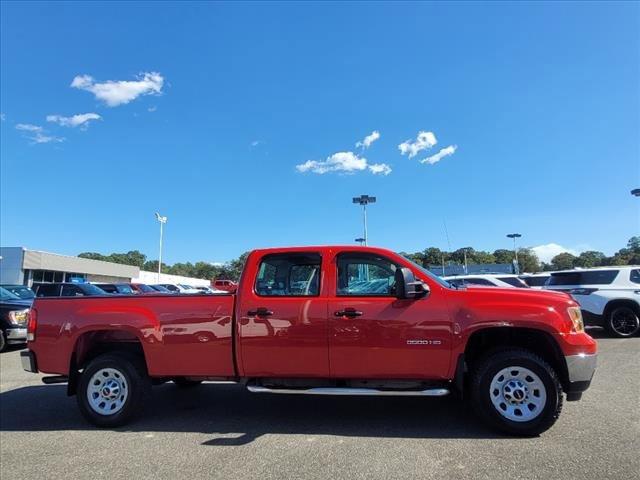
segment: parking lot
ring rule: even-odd
[[[566,403],[557,425],[537,439],[508,438],[494,433],[478,423],[466,404],[454,399],[327,397],[249,394],[240,387],[207,385],[186,391],[169,384],[154,388],[153,397],[142,418],[127,428],[101,431],[85,423],[76,407],[75,398],[66,397],[64,385],[43,385],[39,376],[22,371],[17,348],[0,355],[0,453],[2,478],[240,478],[244,479],[287,478],[484,478],[488,479],[575,478],[597,479],[634,477],[640,469],[637,444],[640,437],[640,339],[610,339],[598,330],[592,332],[600,344],[599,368],[592,386],[580,403]]]

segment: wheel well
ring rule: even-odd
[[[472,371],[476,364],[485,356],[496,351],[514,347],[522,348],[534,353],[550,364],[557,374],[564,388],[568,387],[568,373],[565,360],[559,347],[551,335],[541,330],[515,327],[496,327],[481,330],[473,333],[470,337],[465,348],[464,357],[467,371]]]
[[[603,313],[606,320],[613,309],[619,307],[626,306],[632,309],[636,314],[640,316],[640,304],[630,299],[619,299],[608,302]]]
[[[135,335],[127,331],[119,330],[94,330],[96,331],[85,332],[77,338],[70,360],[69,377],[67,393],[71,395],[75,394],[78,376],[81,370],[85,368],[88,363],[96,357],[105,353],[116,352],[125,352],[140,358],[146,366],[144,351],[139,338]]]

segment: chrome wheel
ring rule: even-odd
[[[640,328],[640,320],[633,310],[627,307],[620,307],[613,310],[610,317],[610,327],[613,333],[621,337],[628,337],[634,335]]]
[[[117,413],[123,408],[128,397],[128,385],[125,377],[119,370],[112,368],[104,368],[96,372],[91,378],[87,387],[87,397],[89,405],[95,412],[101,415],[112,415]]]
[[[543,412],[547,398],[546,389],[541,379],[533,372],[527,368],[516,366],[512,366],[500,370],[493,378],[491,382],[489,392],[491,400],[495,408],[501,415],[509,420],[517,422],[525,422],[533,420]]]

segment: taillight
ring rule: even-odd
[[[36,330],[37,324],[37,310],[31,308],[28,313],[27,334],[27,341],[35,341]]]

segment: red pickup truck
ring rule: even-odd
[[[21,352],[24,369],[56,375],[42,378],[45,383],[68,382],[68,394],[76,394],[80,411],[94,425],[110,427],[125,424],[141,409],[151,385],[171,381],[180,386],[192,386],[204,381],[238,382],[251,391],[290,394],[442,396],[452,393],[469,398],[478,414],[492,426],[512,434],[535,435],[547,430],[559,416],[564,398],[577,401],[589,386],[596,367],[596,342],[584,332],[580,308],[567,294],[524,289],[454,287],[396,253],[381,248],[321,246],[255,250],[249,255],[236,294],[198,295],[99,296],[71,298],[36,298],[28,324],[28,351]]]

